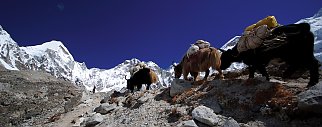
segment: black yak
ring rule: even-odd
[[[157,83],[158,79],[156,73],[149,68],[143,68],[139,70],[135,73],[133,75],[130,79],[126,79],[127,81],[127,89],[131,90],[132,94],[135,86],[136,86],[139,91],[142,87],[142,84],[147,84],[147,90],[149,90],[151,84],[153,83]]]
[[[272,31],[272,38],[284,37],[285,41],[281,41],[270,39],[272,41],[266,41],[269,39],[265,39],[264,43],[258,48],[252,49],[239,53],[238,53],[237,49],[237,45],[233,48],[223,52],[221,56],[221,69],[225,69],[229,67],[232,62],[242,62],[249,66],[249,78],[253,78],[256,70],[257,70],[264,76],[269,80],[269,76],[265,68],[272,59],[279,58],[286,62],[289,66],[283,74],[283,78],[289,77],[292,73],[301,68],[308,69],[310,72],[310,80],[308,84],[308,87],[315,85],[319,80],[319,62],[314,56],[313,49],[314,51],[314,36],[310,29],[310,25],[307,23],[302,23],[300,24],[294,24],[278,27]]]

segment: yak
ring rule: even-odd
[[[237,48],[238,43],[233,48],[223,52],[221,55],[221,69],[226,69],[230,66],[232,62],[242,62],[249,66],[249,78],[254,78],[254,74],[257,69],[262,75],[266,77],[266,80],[269,80],[269,76],[265,68],[272,59],[278,58],[284,61],[289,67],[283,72],[283,78],[287,78],[297,70],[302,68],[303,69],[308,69],[310,73],[310,80],[308,84],[308,87],[315,85],[319,80],[319,62],[314,56],[313,49],[314,51],[314,36],[310,29],[310,25],[307,23],[302,23],[298,24],[292,24],[278,27],[273,30],[270,37],[266,38],[262,45],[254,49],[250,49],[246,51],[238,53]]]
[[[223,74],[220,68],[221,61],[220,60],[220,52],[215,48],[212,47],[208,48],[204,48],[199,50],[195,53],[189,56],[189,59],[185,54],[181,61],[178,65],[174,65],[175,77],[176,78],[180,78],[183,73],[183,75],[185,80],[189,80],[188,79],[187,77],[189,73],[194,77],[194,81],[196,81],[196,79],[198,76],[199,72],[201,72],[205,71],[206,73],[204,79],[205,80],[206,80],[209,74],[209,68],[211,67],[219,72],[220,78],[223,78]]]
[[[126,76],[125,78],[127,81],[127,89],[131,90],[132,94],[134,90],[135,85],[139,91],[142,87],[142,84],[147,84],[147,88],[145,89],[149,90],[151,84],[153,83],[157,83],[158,79],[156,73],[152,70],[149,68],[143,68],[139,70],[135,73],[134,74],[130,79],[126,79]]]

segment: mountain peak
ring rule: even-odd
[[[69,57],[70,60],[74,60],[72,56],[68,50],[61,41],[60,41],[52,40],[54,41],[46,42],[40,45],[32,46],[23,47],[23,49],[25,49],[29,54],[36,55],[40,56],[44,54],[44,52],[51,51],[57,52],[58,53],[63,56],[68,57]]]
[[[63,44],[61,41],[51,40],[53,41],[42,43],[44,44],[38,45],[38,47],[43,49],[45,50],[50,49],[56,51],[58,51],[62,49],[63,51],[69,54],[68,50],[67,49]]]
[[[241,36],[236,36],[231,39],[225,44],[220,48],[224,50],[232,49],[237,43],[240,37]]]

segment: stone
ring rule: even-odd
[[[170,92],[170,96],[173,97],[178,94],[180,94],[184,92],[186,90],[192,88],[192,83],[191,81],[187,81],[182,79],[174,79],[171,83]]]
[[[239,123],[235,120],[233,118],[229,117],[228,118],[224,116],[215,114],[213,110],[205,106],[197,106],[192,112],[192,117],[202,123],[211,126],[229,127],[239,127]]]
[[[192,117],[200,122],[201,122],[208,125],[212,126],[216,126],[220,121],[220,120],[216,114],[215,114],[213,110],[207,107],[203,106],[199,106],[195,108],[192,112]]]
[[[206,99],[202,99],[200,102],[201,104],[206,106],[210,108],[216,113],[221,113],[222,111],[222,109],[219,103],[218,104],[218,100],[215,98],[204,98]]]
[[[116,108],[116,106],[117,105],[113,104],[104,103],[102,104],[98,107],[94,109],[94,112],[99,113],[103,115],[107,114]]]
[[[81,123],[81,125],[85,125],[87,127],[91,127],[96,125],[102,122],[103,120],[103,116],[101,114],[97,113],[93,115],[93,116],[86,119]]]
[[[190,121],[183,121],[176,126],[180,127],[198,127],[196,123],[192,120],[188,120]]]
[[[237,121],[230,117],[228,117],[225,122],[224,121],[223,127],[239,127],[239,125]]]
[[[139,103],[143,103],[147,102],[150,98],[153,98],[152,94],[144,94],[144,96],[140,97],[138,100]]]
[[[301,93],[297,96],[298,100],[298,108],[303,111],[311,112],[316,113],[322,113],[322,81],[316,85],[312,87],[308,90]]]

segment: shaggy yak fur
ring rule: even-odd
[[[142,87],[142,84],[147,84],[147,88],[145,89],[149,90],[151,84],[153,83],[157,83],[158,79],[156,73],[149,68],[145,68],[141,69],[135,73],[134,74],[130,79],[127,79],[127,89],[131,90],[132,94],[133,93],[134,87],[137,86],[137,88],[139,91]]]
[[[319,66],[319,62],[314,56],[313,49],[314,51],[314,36],[312,32],[310,32],[310,25],[306,23],[299,24],[292,24],[284,26],[279,27],[273,30],[272,35],[268,38],[274,38],[267,41],[268,39],[259,47],[252,50],[248,50],[240,53],[238,53],[237,49],[237,45],[233,48],[223,52],[221,55],[221,69],[225,69],[229,67],[232,62],[243,62],[249,66],[249,78],[253,78],[256,70],[257,70],[264,76],[269,80],[269,76],[265,68],[272,59],[279,58],[286,62],[289,67],[285,71],[283,74],[283,78],[287,78],[297,70],[301,68],[310,70],[310,80],[308,84],[308,87],[315,85],[319,80],[319,72],[318,70]],[[280,37],[284,37],[284,41],[279,41],[275,39]]]
[[[222,72],[220,68],[221,63],[220,58],[220,54],[218,50],[212,47],[208,48],[204,48],[199,50],[195,53],[191,55],[190,55],[189,59],[185,54],[184,56],[180,63],[178,65],[174,66],[175,76],[175,78],[180,78],[183,73],[183,75],[185,80],[189,80],[188,79],[187,77],[189,73],[194,77],[194,81],[195,81],[200,71],[201,72],[206,72],[204,79],[205,80],[206,80],[209,74],[209,68],[211,67],[219,72],[220,78],[223,78],[223,76]]]

